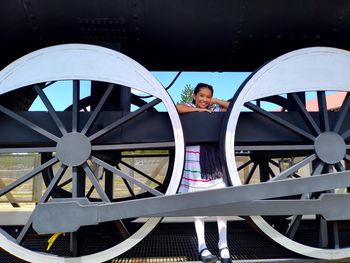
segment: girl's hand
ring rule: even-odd
[[[210,102],[210,106],[215,105],[213,104],[218,104],[218,99],[213,97]]]
[[[210,102],[210,106],[214,105],[215,104],[219,105],[221,107],[221,111],[226,111],[229,105],[229,102],[227,101],[221,100],[216,98],[212,98]]]

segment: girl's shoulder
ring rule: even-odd
[[[183,103],[183,105],[184,105],[195,108],[196,106],[194,104],[190,103]]]

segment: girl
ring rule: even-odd
[[[210,145],[197,145],[195,146],[186,146],[185,164],[182,181],[179,191],[180,193],[191,192],[209,189],[213,189],[227,187],[223,179],[219,156],[218,147]],[[199,83],[194,90],[193,99],[192,103],[180,104],[176,106],[179,113],[200,112],[209,112],[226,111],[230,103],[213,97],[213,86],[203,83]],[[217,258],[208,250],[205,241],[204,217],[194,217],[195,228],[198,240],[198,249],[201,260],[206,263],[216,262]],[[219,241],[218,246],[222,263],[230,263],[231,261],[227,243],[227,225],[226,218],[218,216],[217,220],[219,236]]]

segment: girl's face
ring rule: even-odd
[[[201,108],[204,109],[209,107],[212,97],[212,93],[210,89],[205,87],[201,87],[203,88],[200,88],[197,94],[193,94],[193,98],[195,101],[195,105],[197,108]]]

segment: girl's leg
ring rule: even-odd
[[[207,248],[205,240],[205,226],[204,217],[194,217],[194,221],[195,227],[196,232],[198,241],[198,250],[199,252],[206,248]],[[209,250],[204,250],[202,253],[203,256],[206,256],[211,254]]]
[[[218,231],[219,235],[219,240],[218,247],[220,251],[220,254],[221,258],[230,258],[230,254],[228,249],[222,249],[224,248],[228,248],[227,239],[227,221],[226,217],[217,216]],[[223,250],[220,250],[221,249]]]

